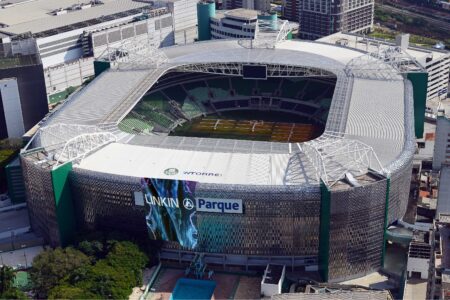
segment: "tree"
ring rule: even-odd
[[[91,257],[94,261],[103,257],[104,255],[104,250],[103,243],[97,240],[91,241],[84,240],[78,244],[78,249],[84,253],[85,254]]]
[[[15,288],[11,288],[2,294],[0,294],[0,299],[28,299],[24,293]]]
[[[89,258],[82,252],[70,247],[64,249],[58,248],[54,250],[47,250],[39,254],[33,261],[33,266],[30,273],[34,288],[37,294],[38,298],[45,298],[50,289],[58,285],[59,281],[68,276],[79,267],[90,264]]]
[[[100,299],[102,298],[95,294],[83,289],[79,287],[75,287],[65,284],[54,287],[50,290],[48,294],[48,298],[51,299]]]
[[[96,240],[92,241],[83,241],[77,244],[80,251],[72,248],[49,250],[38,255],[33,262],[31,276],[38,298],[63,299],[125,299],[130,295],[132,287],[142,284],[142,270],[148,262],[148,257],[136,244],[126,241],[107,240],[104,244]]]
[[[96,263],[96,265],[91,268],[87,280],[80,282],[75,286],[81,287],[105,299],[121,299],[128,298],[135,281],[133,274],[131,271],[124,268],[115,268],[108,264],[105,259]]]
[[[14,272],[12,268],[8,266],[4,266],[0,267],[0,295],[3,295],[4,293],[12,288],[14,277]]]
[[[148,257],[141,251],[137,245],[131,242],[125,241],[120,242],[115,242],[112,247],[106,258],[107,263],[111,266],[118,269],[121,268],[125,269],[132,273],[135,281],[132,285],[140,285],[142,282],[142,270],[148,262]]]
[[[26,296],[16,288],[13,285],[13,281],[14,283],[15,276],[14,272],[12,268],[8,266],[1,266],[0,269],[0,299],[26,299]]]

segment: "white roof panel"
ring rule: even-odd
[[[210,152],[157,148],[116,143],[112,143],[83,159],[77,167],[83,169],[99,172],[126,176],[184,180],[196,181],[206,183],[229,184],[276,185],[310,184],[318,182],[312,177],[305,178],[303,174],[295,177],[291,168],[297,169],[300,164],[304,166],[308,164],[306,158],[299,155],[281,154],[270,154]],[[173,175],[166,175],[165,170],[173,168],[178,171]],[[312,169],[309,165],[306,169]]]
[[[14,34],[21,34],[27,32],[37,33],[93,19],[122,12],[133,9],[144,7],[150,5],[147,3],[128,0],[106,0],[104,4],[81,10],[78,10],[61,15],[56,16],[49,13],[56,8],[63,8],[79,2],[73,0],[53,1],[34,1],[29,4],[35,3],[37,8],[37,12],[33,12],[33,8],[28,8],[24,5],[21,5],[6,9],[0,10],[0,20],[5,23],[11,22],[12,26],[0,29],[3,32]],[[13,15],[17,20],[21,20],[24,22],[14,22]],[[21,17],[22,14],[26,16],[30,13],[29,17]]]

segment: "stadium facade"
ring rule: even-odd
[[[406,211],[415,141],[414,130],[424,119],[420,114],[414,116],[414,106],[424,106],[427,76],[420,68],[412,71],[413,60],[406,61],[400,49],[387,48],[377,54],[366,53],[334,45],[302,41],[278,41],[272,45],[233,40],[217,40],[155,50],[128,52],[121,61],[105,63],[111,66],[85,88],[72,96],[47,119],[21,156],[32,228],[54,246],[68,244],[76,228],[91,229],[118,229],[162,240],[161,259],[188,262],[199,252],[208,264],[249,268],[279,262],[293,268],[319,272],[326,281],[338,281],[364,275],[380,268],[384,259],[385,231],[388,225],[402,217]],[[183,105],[173,106],[182,115],[190,117],[186,107],[198,107],[198,115],[207,115],[210,109],[220,111],[220,102],[233,103],[235,110],[255,105],[261,110],[283,112],[283,103],[294,103],[296,107],[284,110],[312,116],[321,113],[320,94],[310,103],[296,93],[291,97],[282,93],[257,93],[255,88],[244,96],[233,84],[233,78],[251,77],[263,81],[265,76],[280,79],[278,89],[284,90],[289,78],[332,78],[335,85],[321,137],[300,143],[172,136],[158,129],[168,123],[161,121],[162,109],[151,108],[155,127],[126,132],[119,129],[148,90],[166,94],[165,83],[183,87],[186,99]],[[225,76],[229,90],[221,91],[204,78],[208,91],[203,102],[188,92],[188,81],[204,76]],[[305,107],[314,107],[316,111],[307,111]]]

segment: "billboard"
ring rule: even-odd
[[[183,180],[162,179],[148,178],[141,178],[142,192],[135,192],[134,196],[136,205],[144,205],[145,209],[147,229],[151,238],[156,240],[171,241],[177,242],[183,247],[190,249],[195,249],[198,241],[197,218],[196,213],[203,213],[238,214],[243,214],[243,205],[241,199],[226,199],[199,197],[195,197],[195,189],[198,182]]]
[[[144,195],[144,203],[146,215],[146,223],[151,238],[153,239],[178,242],[180,245],[189,249],[194,249],[197,245],[197,234],[195,201],[194,194],[196,182],[190,181],[147,178],[141,179],[142,190]]]

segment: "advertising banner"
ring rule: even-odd
[[[144,178],[141,181],[142,189],[144,196],[144,201],[147,227],[151,238],[159,240],[178,242],[182,246],[191,249],[195,249],[197,242],[197,233],[195,201],[194,194],[196,182],[179,180]]]
[[[203,197],[196,197],[195,192],[197,182],[184,180],[161,179],[149,178],[141,178],[142,192],[134,192],[135,204],[139,206],[144,205],[145,209],[147,229],[151,238],[156,240],[171,241],[178,242],[181,246],[192,250],[196,248],[198,241],[197,213],[234,214],[244,214],[242,199],[226,199]]]

